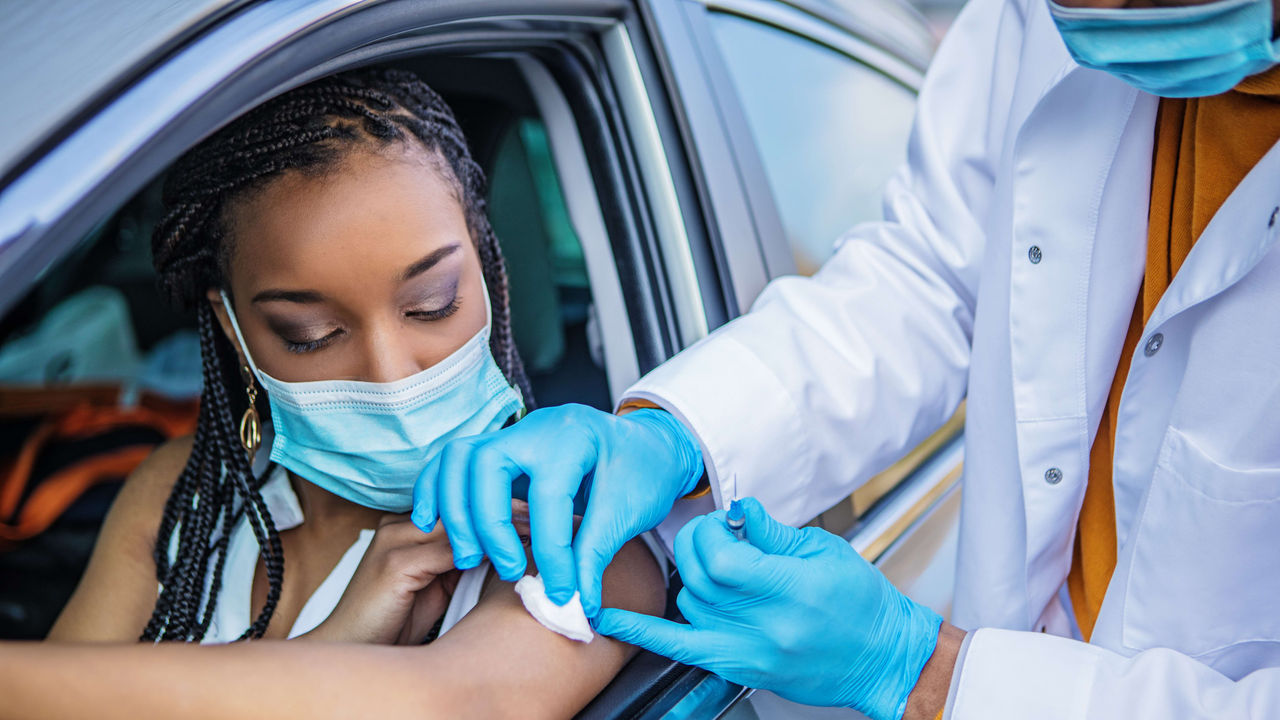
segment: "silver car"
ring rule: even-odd
[[[894,0],[136,0],[1,0],[0,91],[4,117],[0,143],[0,349],[37,325],[61,300],[89,286],[107,285],[123,292],[140,350],[191,321],[155,303],[147,247],[157,178],[185,150],[260,101],[329,73],[376,62],[413,68],[453,105],[491,182],[489,211],[509,261],[517,338],[541,405],[573,401],[607,408],[640,375],[747,309],[770,278],[816,270],[844,228],[879,217],[879,191],[904,156],[916,91],[934,44],[918,15]],[[962,420],[958,415],[919,448],[813,522],[842,535],[912,596],[946,614],[953,584]],[[750,717],[777,712],[775,703],[713,675],[642,652],[582,713],[582,717]],[[86,558],[53,539],[36,537],[0,551],[0,637],[40,635],[61,607]],[[45,384],[75,383],[95,373],[74,350],[43,374]],[[44,552],[61,556],[57,572],[32,576],[30,559]],[[82,514],[79,532],[91,539],[106,498]],[[21,420],[22,408],[5,407],[0,393],[0,429]]]

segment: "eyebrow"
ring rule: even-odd
[[[429,270],[445,258],[459,249],[461,245],[456,244],[440,248],[430,253],[407,268],[402,275],[401,281],[407,281]]]
[[[299,290],[290,290],[268,289],[253,295],[251,303],[279,301],[306,304],[318,303],[323,301],[323,295],[317,291]]]

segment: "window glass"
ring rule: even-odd
[[[589,329],[592,300],[582,246],[570,220],[542,121],[534,117],[519,118],[502,131],[489,171],[488,215],[506,256],[513,334],[540,406],[576,402],[608,410],[611,405],[599,336]]]
[[[810,275],[830,254],[837,238],[854,224],[881,218],[881,195],[888,178],[904,160],[915,100],[912,91],[847,56],[792,33],[736,16],[716,13],[711,15],[714,35],[718,41],[756,143],[799,271]]]

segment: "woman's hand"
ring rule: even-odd
[[[406,515],[388,515],[384,517],[343,595],[329,617],[316,628],[300,638],[324,641],[393,644],[421,644],[446,610],[459,574],[454,568],[452,549],[442,526],[426,534],[411,523]]]

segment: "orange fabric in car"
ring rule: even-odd
[[[27,490],[36,461],[42,451],[54,440],[84,438],[124,426],[151,427],[169,439],[194,432],[198,413],[197,402],[173,402],[143,396],[142,403],[134,407],[100,406],[87,400],[69,410],[60,412],[41,423],[26,439],[18,455],[0,469],[0,547],[33,537],[46,529],[89,488],[98,483],[125,477],[154,450],[154,444],[139,444],[120,447],[85,458],[42,479],[24,503],[20,501]],[[61,398],[67,391],[59,391]]]
[[[1246,174],[1280,138],[1280,68],[1248,78],[1225,94],[1203,98],[1161,99],[1156,120],[1145,275],[1110,392],[1091,451],[1087,487],[1078,522],[1072,566],[1068,576],[1068,586],[1077,622],[1086,640],[1090,638],[1116,563],[1117,547],[1112,470],[1116,412],[1134,352],[1138,348],[1146,322],[1209,221]]]

